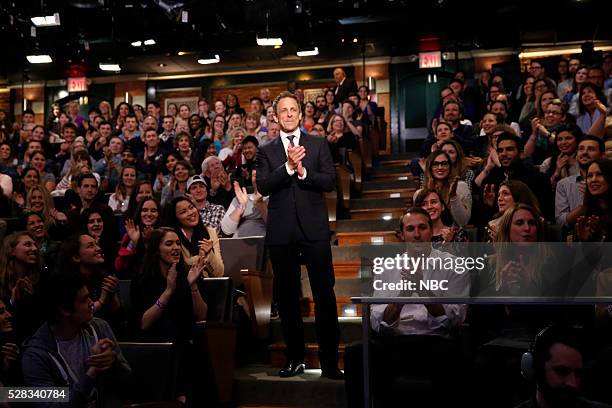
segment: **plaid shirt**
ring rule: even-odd
[[[225,214],[225,209],[222,205],[213,204],[207,201],[205,208],[200,209],[200,213],[202,221],[205,226],[214,228],[218,234],[220,231],[221,220],[222,220]]]

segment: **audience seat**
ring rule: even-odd
[[[129,342],[118,342],[125,357],[132,367],[133,374],[128,382],[123,386],[123,399],[127,407],[145,407],[149,408],[160,407],[178,407],[179,405],[174,399],[176,387],[177,369],[177,360],[172,343],[151,343]]]

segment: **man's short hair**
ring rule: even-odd
[[[291,92],[287,91],[283,91],[274,99],[273,104],[274,111],[277,115],[278,113],[278,103],[281,99],[286,98],[290,98],[296,101],[297,105],[300,106],[300,102],[297,96]]]
[[[74,311],[74,305],[79,291],[86,286],[85,278],[80,273],[73,271],[62,271],[51,276],[49,280],[44,286],[44,293],[46,317],[49,323],[58,323],[62,315],[62,311]],[[77,234],[79,240],[81,234]]]
[[[33,110],[29,108],[23,111],[23,115],[30,114],[34,116],[35,114]]]
[[[242,145],[243,145],[250,142],[251,143],[253,143],[256,147],[260,144],[259,143],[256,137],[251,135],[244,137],[242,141]]]
[[[513,141],[516,145],[518,150],[521,151],[523,150],[523,145],[521,139],[516,134],[508,133],[510,132],[505,132],[498,136],[497,141],[497,146],[499,146],[501,142],[509,140],[509,141]]]
[[[559,343],[565,345],[574,349],[582,355],[584,354],[585,348],[583,337],[578,329],[564,325],[554,325],[546,328],[537,335],[532,346],[533,362],[533,367],[536,381],[541,385],[545,380],[545,364],[550,358],[550,350],[553,345]]]
[[[160,106],[159,102],[155,101],[151,101],[147,103],[147,108],[150,105],[156,106],[154,107],[158,109],[160,108]]]
[[[453,78],[449,83],[449,88],[452,83],[457,83],[461,85],[463,88],[464,84],[464,81],[460,80],[462,79],[457,78]]]
[[[584,141],[593,141],[597,143],[599,151],[602,155],[605,151],[605,143],[603,139],[601,138],[593,135],[587,134],[578,140],[578,145]]]
[[[100,122],[98,126],[98,128],[99,128],[104,125],[108,125],[112,127],[112,125],[109,121],[103,120],[105,121]]]
[[[254,101],[259,101],[262,106],[263,106],[263,101],[260,97],[256,96],[254,96],[249,99],[249,101],[250,103]]]
[[[76,133],[77,129],[77,126],[73,123],[70,122],[63,125],[62,130],[62,132],[66,129],[68,128],[74,130]]]
[[[355,106],[353,102],[349,99],[346,99],[342,101],[342,105],[347,104],[351,105],[353,108],[354,110],[355,108]]]
[[[402,232],[404,228],[403,221],[404,217],[409,214],[418,214],[422,215],[426,217],[428,221],[428,224],[432,230],[433,228],[433,222],[430,215],[427,211],[420,207],[409,207],[400,218],[399,223],[400,232]]]
[[[463,107],[461,103],[455,99],[450,99],[443,104],[442,112],[444,112],[446,107],[451,104],[454,104],[458,106],[460,114],[463,114]]]
[[[96,113],[97,115],[101,115],[101,113],[100,109],[96,107],[92,107],[91,109],[90,107],[88,114],[91,115],[92,113]]]
[[[131,113],[130,112],[127,116],[126,114],[126,119],[131,118],[132,118],[137,120],[137,118],[135,114]]]
[[[79,188],[82,187],[82,184],[84,180],[88,179],[92,179],[96,182],[96,186],[98,184],[97,180],[93,173],[86,173],[78,175],[77,180],[77,185]]]

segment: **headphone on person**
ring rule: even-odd
[[[523,354],[521,360],[521,373],[524,378],[530,381],[540,382],[540,378],[542,374],[544,361],[546,352],[543,348],[549,345],[549,339],[553,331],[552,326],[547,326],[536,335],[534,341],[531,345],[528,351]]]
[[[569,326],[561,324],[547,326],[537,334],[528,352],[524,353],[521,359],[521,372],[523,377],[528,380],[541,384],[545,382],[545,364],[548,358],[551,346],[556,343],[561,343],[577,350],[584,356],[585,346],[583,339],[583,330],[575,326]]]

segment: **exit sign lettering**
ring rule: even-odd
[[[419,53],[419,68],[423,69],[440,68],[442,67],[442,57],[440,51],[436,51],[434,52],[425,52]]]
[[[87,91],[87,78],[85,77],[76,77],[74,78],[68,78],[67,84],[68,86],[68,92],[82,92]]]

